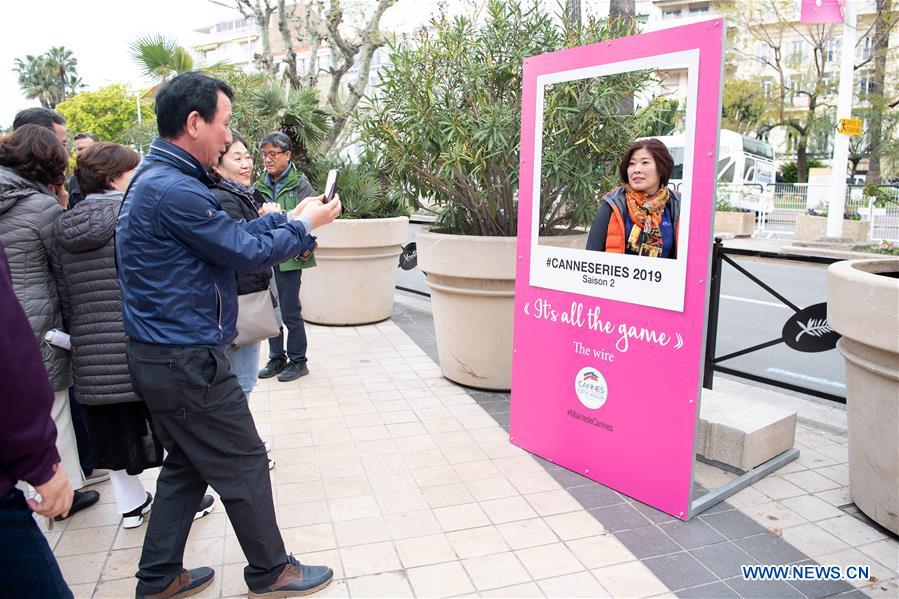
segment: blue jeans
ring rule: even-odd
[[[260,342],[253,342],[230,351],[228,355],[231,371],[237,378],[240,386],[243,390],[248,401],[256,383],[259,369]]]
[[[0,499],[0,595],[7,597],[31,597],[71,599],[73,596],[64,579],[48,543],[38,527],[31,510],[27,505],[23,494],[19,489],[14,489]]]

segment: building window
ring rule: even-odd
[[[675,19],[681,17],[681,10],[680,9],[676,10],[662,10],[662,19]]]
[[[862,59],[867,59],[871,57],[873,50],[873,41],[870,36],[866,36],[863,40],[861,45],[861,49]]]
[[[800,87],[799,79],[795,76],[791,76],[786,80],[787,89],[787,95],[791,102],[794,98],[799,91]]]
[[[770,79],[764,79],[762,83],[765,98],[770,98],[772,93],[773,83]]]
[[[706,4],[702,4],[694,5],[689,7],[689,11],[691,14],[708,13],[709,11],[709,3],[704,3]]]
[[[804,41],[800,40],[794,40],[790,42],[789,49],[789,53],[793,58],[799,59],[803,53],[804,49]]]
[[[866,99],[871,90],[871,80],[869,74],[862,74],[859,78],[858,95],[860,99]]]
[[[836,40],[830,40],[826,42],[824,50],[824,55],[825,61],[833,61],[837,58],[839,51],[839,42]]]

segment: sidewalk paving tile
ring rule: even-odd
[[[590,571],[603,587],[614,597],[648,597],[670,592],[667,588],[646,565],[639,561],[633,561],[597,569]]]
[[[625,562],[632,561],[633,555],[620,541],[610,534],[606,534],[567,541],[566,544],[584,565],[591,570]]]
[[[843,515],[835,518],[819,521],[817,525],[849,544],[853,546],[874,542],[886,538],[886,534],[872,527],[849,515]]]
[[[589,572],[581,572],[542,580],[537,583],[548,597],[566,597],[605,598],[611,596]]]
[[[588,512],[581,511],[559,514],[545,517],[544,520],[563,541],[603,534],[605,530],[601,523]]]
[[[697,586],[715,581],[717,578],[714,573],[703,565],[695,557],[684,551],[676,553],[648,559],[643,562],[669,589],[674,591]]]
[[[372,544],[347,547],[339,549],[341,561],[344,565],[344,572],[346,577],[352,577],[382,573],[398,570],[402,568],[392,542],[381,542]]]
[[[543,519],[535,518],[526,520],[522,520],[496,525],[497,529],[511,549],[519,549],[558,542],[559,538]]]
[[[508,547],[502,536],[494,526],[485,526],[483,527],[446,533],[446,536],[459,558],[464,559],[508,551]]]
[[[472,558],[461,561],[464,567],[468,573],[477,590],[486,590],[505,587],[532,581],[530,576],[513,552],[508,552]]]
[[[737,539],[762,533],[766,530],[749,516],[738,510],[730,510],[714,513],[704,513],[699,517],[728,539]]]
[[[293,383],[260,380],[249,404],[261,436],[272,443],[276,467],[271,473],[275,506],[286,548],[306,563],[326,563],[335,569],[335,581],[316,597],[462,597],[662,596],[703,597],[817,596],[838,591],[853,597],[853,584],[824,582],[795,583],[742,581],[739,565],[805,563],[813,558],[845,565],[861,561],[871,565],[873,579],[853,583],[862,594],[895,598],[899,545],[850,504],[845,436],[801,423],[796,434],[801,459],[685,523],[515,446],[508,437],[509,394],[467,390],[441,377],[430,318],[399,306],[393,320],[363,327],[331,328],[308,325],[311,374]],[[109,483],[101,483],[101,503],[46,531],[46,521],[37,521],[55,551],[62,570],[77,597],[133,596],[136,569],[146,528],[122,530]],[[185,551],[186,566],[209,564],[217,570],[216,582],[200,597],[245,596],[243,553],[223,509],[193,524]],[[697,467],[697,488],[711,489],[734,476],[703,463]],[[140,475],[148,490],[155,491],[156,468]]]
[[[432,535],[403,539],[395,541],[395,545],[403,566],[407,568],[456,560],[457,557],[446,535],[441,533]]]
[[[415,597],[405,572],[400,571],[360,577],[347,580],[347,586],[351,595],[355,597],[386,598]]]
[[[804,559],[805,555],[782,539],[769,533],[757,535],[733,541],[736,545],[751,555],[762,564],[792,564]]]
[[[507,599],[511,597],[523,599],[530,598],[542,598],[546,596],[536,583],[528,583],[509,587],[484,591],[480,592],[481,597],[489,598],[493,597],[503,599]]]
[[[475,588],[460,562],[455,561],[445,563],[408,569],[407,574],[416,596],[423,597],[448,597],[473,592]]]
[[[617,534],[618,539],[639,559],[644,559],[676,552],[682,549],[671,538],[655,526],[650,526],[621,532]]]
[[[562,542],[553,544],[521,549],[514,551],[532,577],[536,580],[582,571],[583,567],[572,552]]]
[[[742,575],[741,566],[758,564],[758,561],[732,542],[726,542],[693,549],[689,552],[706,567],[717,575],[720,579],[724,579]]]
[[[801,592],[787,583],[782,581],[748,581],[738,577],[726,581],[728,585],[740,595],[744,597],[755,599],[805,599],[805,595]]]
[[[737,593],[723,582],[718,582],[699,586],[688,589],[684,589],[676,593],[677,597],[683,599],[738,599],[741,597]]]
[[[686,549],[691,549],[722,542],[726,539],[712,527],[701,519],[697,518],[687,522],[675,521],[658,525],[660,529],[670,536],[673,540]]]
[[[594,517],[601,522],[605,529],[614,532],[639,528],[649,526],[653,523],[647,518],[631,503],[620,503],[614,505],[588,510]]]
[[[817,559],[821,556],[850,548],[847,544],[839,538],[831,534],[813,522],[783,530],[783,539],[810,557]]]
[[[805,495],[803,496],[787,499],[780,501],[784,506],[797,514],[810,521],[818,521],[842,516],[843,512],[824,500],[814,495]]]

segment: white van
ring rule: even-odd
[[[730,130],[720,130],[718,160],[716,170],[719,196],[728,200],[733,206],[757,212],[769,212],[773,209],[772,200],[765,198],[764,187],[775,182],[774,148],[765,141],[754,139]],[[682,186],[683,174],[684,144],[684,133],[656,138],[665,144],[674,159],[674,167],[671,178],[671,184],[676,187]]]

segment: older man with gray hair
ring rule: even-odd
[[[274,267],[274,279],[283,323],[287,330],[286,352],[284,345],[285,334],[282,327],[279,336],[269,339],[269,362],[259,371],[258,378],[268,378],[278,375],[278,380],[284,382],[291,381],[309,373],[306,354],[307,340],[299,296],[302,270],[316,265],[314,256],[296,257]],[[292,144],[290,138],[282,132],[273,132],[263,138],[259,145],[266,173],[255,185],[261,201],[277,203],[285,213],[293,210],[303,199],[314,194],[313,188],[307,179],[292,163]]]

